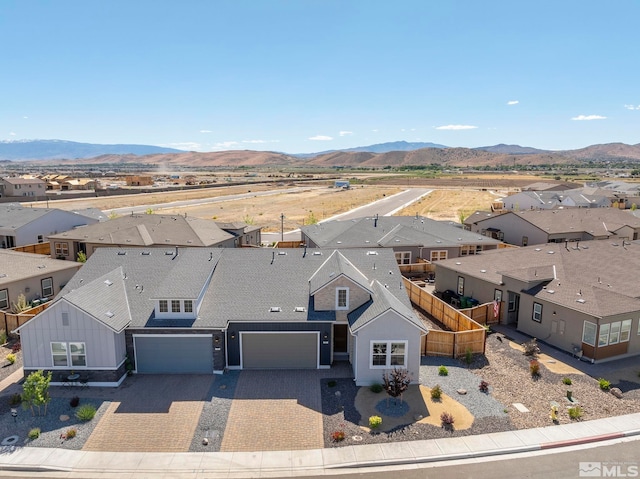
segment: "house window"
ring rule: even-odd
[[[398,264],[410,264],[411,262],[411,252],[404,251],[406,252],[396,252],[395,255],[396,260]]]
[[[63,312],[61,313],[62,325],[65,326],[69,326],[69,313],[67,312]]]
[[[616,323],[611,323],[610,328],[609,340],[609,344],[615,344],[619,343],[620,339],[620,327],[621,323],[619,322],[614,322]]]
[[[631,318],[630,320],[626,320],[622,321],[621,325],[620,338],[620,342],[625,342],[629,341],[632,322]]]
[[[348,288],[336,288],[336,310],[348,310],[348,304],[349,300],[348,295],[349,291]]]
[[[172,300],[171,303],[171,309],[172,313],[178,313],[181,311],[180,306],[180,300]]]
[[[584,321],[583,328],[582,342],[591,346],[595,346],[597,326],[596,324],[588,321]]]
[[[608,345],[609,339],[609,335],[610,325],[608,324],[602,324],[604,325],[600,325],[600,330],[598,344],[599,347]]]
[[[81,342],[52,342],[51,347],[53,363],[53,367],[82,367],[86,366],[86,350],[85,343]]]
[[[192,313],[193,311],[193,301],[191,300],[185,300],[184,303],[184,312],[187,313]]]
[[[494,291],[494,301],[501,302],[502,300],[502,294],[503,294],[502,290],[496,289]]]
[[[54,248],[56,256],[68,256],[69,252],[68,247],[68,243],[64,242],[55,242],[54,244]]]
[[[461,296],[464,295],[464,277],[458,276],[457,294]]]
[[[44,242],[44,238],[43,235],[38,235],[37,237],[37,241],[38,243],[42,243]]]
[[[41,280],[42,292],[42,296],[43,298],[47,298],[53,296],[53,282],[51,277],[49,278],[45,278]]]
[[[480,245],[465,245],[460,247],[460,256],[474,255],[482,252],[482,246]]]
[[[371,341],[371,368],[379,368],[406,367],[407,361],[407,341]]]
[[[0,309],[7,309],[9,308],[9,304],[8,291],[7,289],[4,289],[0,290]]]
[[[534,302],[533,305],[533,310],[532,319],[537,322],[541,322],[542,318],[542,304]]]
[[[167,313],[168,311],[168,301],[166,300],[160,300],[159,303],[159,312],[162,313]]]
[[[430,252],[430,261],[432,262],[436,261],[445,260],[447,259],[447,254],[448,254],[446,250],[435,250]]]
[[[528,245],[528,236],[523,236],[522,239],[522,246],[525,247]]]

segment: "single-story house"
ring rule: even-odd
[[[215,221],[179,215],[141,214],[132,214],[80,228],[49,236],[52,257],[62,259],[75,260],[81,250],[88,258],[100,247],[138,247],[145,248],[190,247],[241,247],[241,240],[239,236],[221,228]],[[259,234],[252,230],[250,234],[259,238]]]
[[[500,238],[512,245],[523,246],[553,242],[578,241],[586,241],[594,239],[612,239],[632,241],[639,238],[640,230],[640,221],[628,211],[611,208],[585,209],[575,208],[573,209],[510,211],[502,214],[482,215],[472,215],[466,222],[466,227],[477,234]]]
[[[259,226],[247,224],[246,222],[216,222],[217,225],[223,230],[233,235],[237,238],[237,247],[259,247],[261,243],[261,227]]]
[[[99,222],[97,219],[73,212],[52,208],[38,208],[24,207],[14,203],[0,205],[0,248],[9,248],[45,242],[47,236],[82,226],[90,225]]]
[[[417,382],[419,373],[421,337],[427,333],[426,327],[413,311],[393,251],[383,249],[315,250],[304,248],[292,250],[207,248],[138,249],[134,248],[99,248],[47,309],[17,329],[21,337],[25,375],[39,369],[54,372],[54,384],[64,381],[71,370],[90,374],[89,385],[118,386],[129,369],[138,373],[173,374],[215,374],[230,369],[309,369],[330,368],[333,361],[346,360],[352,364],[356,385],[381,383],[383,374],[397,367],[407,369]]]
[[[441,222],[420,216],[386,216],[380,217],[364,217],[351,220],[335,220],[302,227],[302,242],[309,247],[346,249],[345,248],[380,247],[393,249],[399,264],[415,263],[419,257],[432,262],[450,258],[476,254],[483,251],[499,248],[500,241],[467,231],[460,224],[449,222]]]
[[[28,303],[48,301],[57,295],[78,270],[82,264],[56,260],[42,255],[19,252],[0,248],[0,310],[12,310],[13,304],[18,302],[18,298],[22,293]]]
[[[640,266],[640,241],[630,242],[623,240],[566,243],[553,243],[523,248],[510,248],[471,257],[454,259],[436,263],[436,291],[448,293],[444,296],[458,295],[476,299],[482,303],[493,301],[503,302],[501,322],[516,325],[520,331],[566,351],[581,354],[596,361],[640,354],[640,282],[637,277]]]

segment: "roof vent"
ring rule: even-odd
[[[278,255],[287,255],[287,252],[285,251],[280,251],[279,250]]]
[[[114,317],[114,313],[110,311],[107,311],[105,314],[106,316],[110,318]]]
[[[167,250],[166,252],[165,250],[165,255],[172,255],[175,253],[171,250]]]
[[[279,312],[281,311],[281,307],[277,306],[274,306],[270,307],[269,311],[272,312]]]
[[[541,248],[535,248],[534,252],[535,251],[541,251]]]
[[[322,255],[322,252],[320,251],[315,251],[314,250],[313,255],[320,256]]]
[[[480,271],[481,273],[485,273],[488,271],[485,269],[481,269]]]
[[[586,301],[585,299],[581,298],[577,299],[576,298],[576,302],[581,303],[585,303]]]
[[[37,268],[39,269],[43,269],[47,267],[44,265],[38,265]]]
[[[126,242],[130,242],[133,240],[129,239],[126,239]]]
[[[126,251],[119,251],[118,250],[117,255],[126,255]]]
[[[0,278],[4,278],[8,276],[6,275],[8,274],[2,273],[0,274]]]
[[[108,285],[106,286],[110,286],[114,283],[108,279],[104,281],[104,284]]]
[[[440,240],[436,240],[436,243],[442,243],[442,241]]]
[[[367,255],[378,255],[378,252],[376,251],[367,251]]]
[[[461,262],[457,262],[454,264],[458,265],[461,265]]]
[[[554,254],[555,252],[551,250],[547,251],[548,254]]]
[[[342,241],[337,241],[337,244],[342,244]]]
[[[552,294],[556,293],[555,292],[555,290],[551,289],[547,290],[547,293]]]
[[[142,250],[141,255],[143,255],[147,256],[151,254],[151,252],[149,251],[143,251]]]
[[[297,312],[305,312],[306,310],[307,309],[303,306],[299,306],[295,307],[294,311]]]

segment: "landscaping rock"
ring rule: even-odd
[[[209,442],[208,438],[203,438],[202,443],[202,444],[206,446],[207,444],[208,446]]]
[[[59,419],[61,420],[59,421],[65,422],[69,420],[71,418],[67,415],[63,415],[65,414],[61,415],[60,415]]]
[[[459,395],[465,395],[467,394],[467,390],[465,389],[458,389],[457,392]]]
[[[618,388],[612,388],[610,391],[612,395],[619,399],[622,399],[623,395],[622,391]]]

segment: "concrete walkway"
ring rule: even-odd
[[[357,472],[367,472],[366,468],[407,464],[413,465],[437,462],[544,450],[640,435],[640,412],[636,414],[534,429],[503,432],[479,436],[472,436],[443,439],[305,450],[258,452],[168,453],[92,452],[29,447],[19,448],[5,447],[0,456],[0,476],[20,471],[32,474],[36,471],[62,471],[58,477],[73,478],[161,478],[178,477],[186,479],[257,477],[282,477]]]

